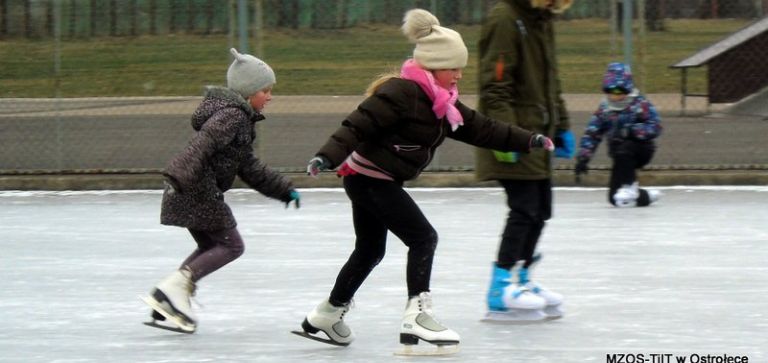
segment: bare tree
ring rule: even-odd
[[[96,4],[96,0],[90,0],[90,14],[89,33],[91,37],[95,36],[96,34],[96,28],[97,10],[98,8]]]
[[[148,3],[149,8],[148,13],[149,11],[149,31],[151,35],[156,35],[157,33],[157,27],[156,23],[157,19],[157,5],[156,0],[149,0],[149,5]]]
[[[8,33],[7,23],[8,15],[8,7],[7,0],[0,0],[0,39],[7,37]]]
[[[206,0],[204,5],[205,21],[206,22],[204,31],[207,36],[212,33],[215,11],[214,6],[210,0]]]
[[[117,27],[118,29],[117,22],[117,0],[110,0],[109,11],[109,20],[110,22],[109,33],[111,36],[115,36],[118,34]]]
[[[78,13],[77,10],[77,1],[70,1],[69,19],[68,30],[69,36],[73,38],[77,36]]]
[[[134,36],[138,35],[138,7],[137,0],[131,0],[130,3],[129,15],[130,17],[130,35]]]
[[[31,14],[31,6],[30,1],[24,1],[24,15],[23,13],[24,22],[25,36],[28,38],[32,38],[33,34]]]
[[[169,32],[173,34],[174,33],[176,32],[176,10],[177,6],[175,0],[169,0]]]
[[[193,0],[187,0],[186,5],[187,23],[186,30],[188,34],[193,34],[195,27],[196,8]]]

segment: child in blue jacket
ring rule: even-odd
[[[662,129],[659,116],[654,106],[634,87],[630,66],[620,63],[610,63],[603,78],[602,87],[606,96],[592,116],[581,139],[575,170],[577,178],[588,171],[588,164],[603,138],[607,137],[608,154],[613,161],[610,179],[608,198],[610,203],[618,207],[646,206],[659,199],[659,191],[639,188],[635,171],[650,163],[656,149],[655,139],[661,134]]]

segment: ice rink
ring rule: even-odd
[[[185,229],[159,225],[160,191],[28,192],[0,191],[0,323],[0,362],[387,362],[410,361],[511,362],[631,362],[623,353],[643,363],[692,362],[735,362],[745,356],[750,363],[768,361],[768,187],[661,187],[664,194],[660,203],[648,208],[618,209],[607,204],[604,188],[556,188],[554,216],[546,228],[539,248],[545,257],[532,277],[566,296],[566,316],[560,320],[524,325],[482,323],[484,300],[506,210],[503,191],[498,188],[468,189],[409,189],[440,235],[433,272],[432,289],[436,317],[461,335],[461,352],[449,357],[396,357],[399,324],[405,304],[405,247],[390,235],[387,256],[357,293],[355,305],[346,318],[358,337],[347,349],[326,345],[289,334],[318,302],[327,297],[336,274],[352,250],[353,240],[349,202],[341,189],[303,189],[301,210],[289,209],[252,191],[237,190],[226,193],[247,246],[244,256],[198,283],[199,327],[195,335],[183,335],[142,326],[150,311],[138,298],[177,266],[195,246]]]

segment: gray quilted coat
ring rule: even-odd
[[[241,96],[225,87],[208,87],[202,102],[192,116],[191,125],[196,132],[185,149],[170,160],[163,174],[173,187],[167,186],[163,195],[161,214],[161,223],[197,230],[219,230],[227,228],[234,228],[237,224],[231,210],[224,201],[224,192],[231,188],[236,176],[240,177],[246,184],[266,196],[286,202],[290,201],[290,191],[294,188],[289,180],[270,168],[254,156],[252,146],[255,136],[254,123],[265,118],[255,111]]]

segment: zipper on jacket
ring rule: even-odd
[[[416,151],[420,149],[422,147],[419,145],[393,145],[394,149],[397,151],[409,152],[410,151]]]
[[[437,137],[430,146],[427,151],[427,159],[425,163],[419,168],[419,173],[421,173],[431,161],[433,157],[432,149],[433,150],[435,150],[436,145],[441,138],[442,138],[444,126],[443,128],[444,121],[444,117],[443,119],[440,119],[439,128],[439,132]]]

